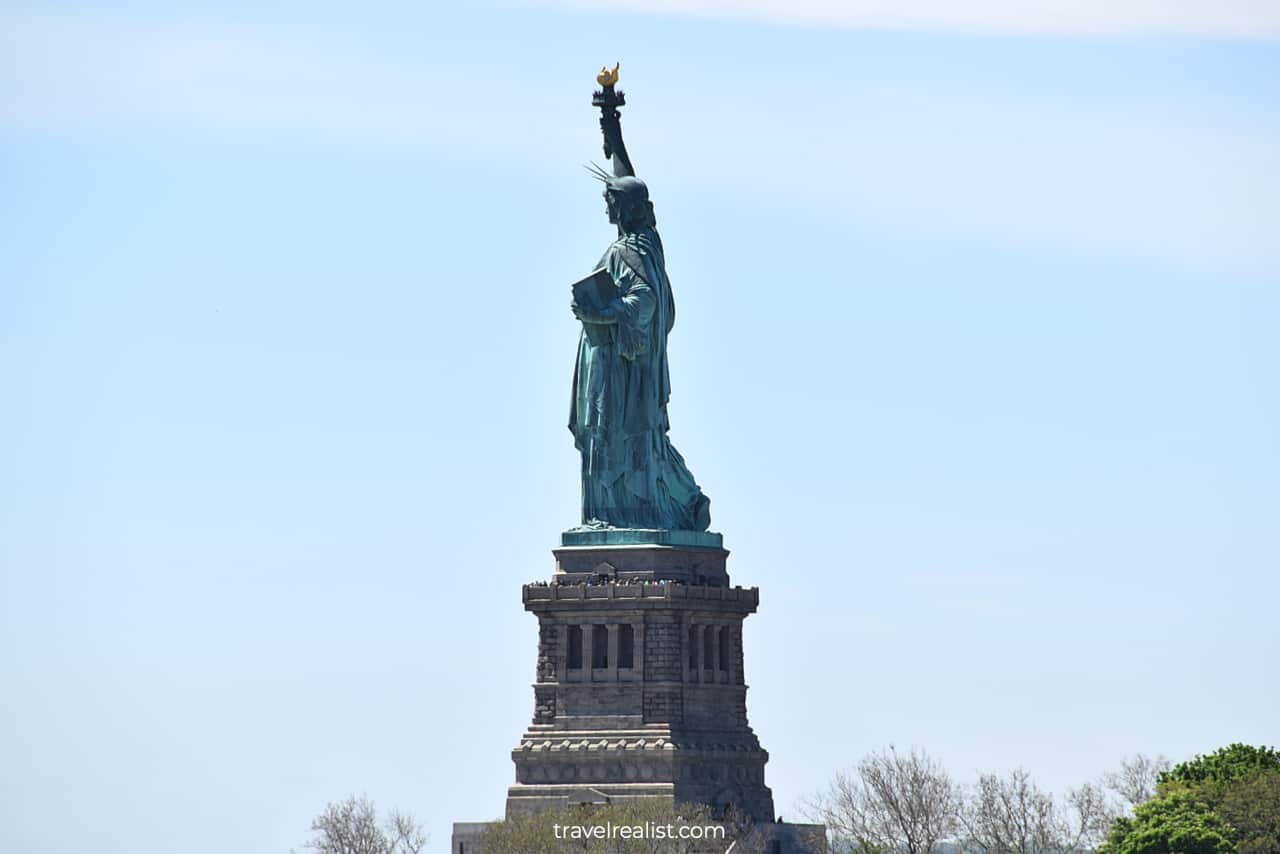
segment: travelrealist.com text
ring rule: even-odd
[[[722,840],[726,838],[726,828],[721,825],[681,825],[647,822],[640,824],[615,824],[609,822],[604,824],[584,825],[553,824],[553,831],[556,839],[580,840],[585,839],[686,840]]]

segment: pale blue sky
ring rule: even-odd
[[[514,771],[508,755],[531,716],[536,621],[520,609],[520,583],[549,576],[558,532],[577,521],[577,460],[565,424],[576,333],[566,283],[588,271],[611,237],[597,186],[579,165],[601,154],[589,96],[598,66],[621,59],[627,139],[655,200],[679,311],[671,342],[673,438],[710,497],[736,583],[761,586],[761,609],[746,628],[750,718],[771,756],[767,776],[784,817],[838,770],[888,743],[925,747],[961,778],[1022,765],[1056,791],[1093,778],[1136,750],[1182,757],[1232,741],[1277,743],[1279,713],[1280,343],[1280,11],[1275,3],[1181,4],[1058,2],[1036,17],[1009,3],[903,0],[900,21],[858,16],[873,4],[752,0],[748,16],[702,0],[693,14],[635,3],[386,4],[351,13],[344,4],[6,4],[0,15],[0,413],[0,788],[0,850],[16,852],[279,852],[299,843],[323,803],[356,791],[416,813],[445,852],[451,821],[497,817]]]

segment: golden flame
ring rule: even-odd
[[[613,69],[609,69],[607,66],[602,68],[596,79],[599,84],[606,87],[612,86],[616,84],[618,80],[620,63],[616,63]]]

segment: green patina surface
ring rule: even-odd
[[[613,528],[607,529],[564,531],[561,536],[561,546],[610,546],[633,545],[657,545],[723,549],[722,534],[714,532],[679,530]]]
[[[608,84],[592,98],[600,109],[605,155],[613,161],[612,173],[596,166],[596,177],[603,182],[608,220],[617,227],[617,237],[606,250],[589,279],[603,283],[592,287],[572,287],[571,313],[582,323],[574,372],[568,425],[581,456],[582,524],[634,530],[659,529],[680,532],[705,532],[710,524],[710,503],[669,437],[668,405],[670,390],[667,339],[675,323],[675,304],[647,185],[637,177],[622,138],[619,108],[626,99]],[[655,542],[650,538],[616,540],[628,534],[606,533],[607,543]]]

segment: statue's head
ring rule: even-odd
[[[623,232],[630,233],[655,225],[653,206],[649,199],[647,187],[640,179],[629,176],[622,177],[610,177],[606,180],[604,193],[610,222],[619,225]]]

